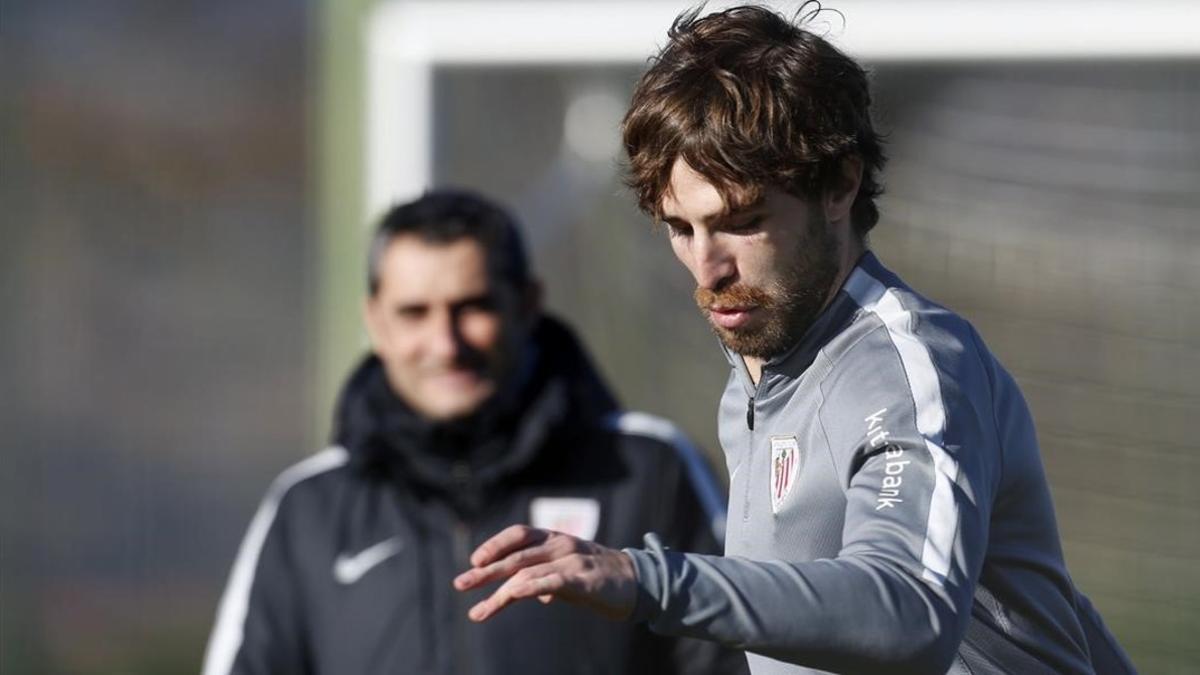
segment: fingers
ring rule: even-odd
[[[503,558],[513,551],[531,546],[546,540],[549,532],[522,525],[513,525],[501,531],[479,546],[471,555],[470,560],[471,564],[476,567],[482,567]]]
[[[458,591],[467,591],[493,581],[508,578],[490,596],[470,609],[467,616],[474,622],[485,621],[515,601],[537,597],[544,605],[556,599],[586,606],[609,618],[622,619],[630,616],[636,601],[636,573],[627,554],[561,533],[517,525],[503,530],[484,543],[471,555],[470,562],[474,567],[455,578],[453,585]]]
[[[480,546],[470,558],[476,569],[466,571],[454,579],[453,584],[457,590],[464,591],[508,577],[525,568],[557,559],[581,551],[587,544],[577,538],[557,532],[536,529],[521,525],[506,528]]]
[[[636,603],[636,572],[628,555],[622,552],[594,545],[586,545],[583,551],[575,550],[578,540],[562,535],[560,539],[553,537],[539,548],[553,551],[545,562],[532,563],[515,571],[491,596],[472,607],[468,613],[470,619],[477,622],[485,621],[516,601],[536,596],[544,605],[556,599],[585,606],[611,619],[625,619],[631,614]]]
[[[515,601],[535,597],[544,603],[550,602],[554,596],[566,590],[567,586],[566,576],[558,570],[563,561],[559,560],[524,569],[510,578],[488,598],[478,603],[468,611],[468,616],[472,621],[479,622],[485,621]]]
[[[504,578],[511,576],[523,569],[553,560],[561,547],[549,546],[548,542],[532,547],[518,550],[504,558],[491,563],[485,566],[469,570],[456,577],[453,582],[454,586],[457,590],[464,591]]]

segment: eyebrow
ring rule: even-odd
[[[452,307],[460,307],[464,305],[492,302],[496,301],[496,293],[491,290],[469,295],[456,299],[448,304]],[[400,300],[393,303],[392,309],[396,311],[423,310],[428,309],[433,303],[422,300]]]
[[[403,301],[399,302],[393,303],[390,309],[395,312],[400,312],[423,311],[428,310],[430,304],[426,302],[414,301]]]
[[[763,207],[766,199],[760,198],[751,203],[718,212],[710,215],[703,219],[701,224],[709,227],[747,215]],[[662,211],[660,217],[661,221],[670,224],[692,224],[680,216]]]

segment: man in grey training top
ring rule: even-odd
[[[867,249],[867,233],[876,223],[883,154],[869,115],[870,95],[864,71],[829,43],[769,10],[746,6],[699,18],[697,10],[677,18],[664,48],[635,90],[623,127],[632,187],[642,208],[668,227],[672,249],[697,282],[696,299],[720,338],[733,369],[720,406],[720,437],[732,477],[725,557],[670,551],[651,533],[642,549],[615,551],[557,533],[520,526],[505,529],[479,548],[455,584],[461,590],[506,578],[493,595],[470,610],[472,620],[484,621],[516,599],[535,597],[583,604],[615,618],[646,621],[658,633],[699,637],[746,650],[753,673],[1124,673],[1133,669],[1087,600],[1074,588],[1066,569],[1030,414],[1014,382],[966,321],[909,289]]]

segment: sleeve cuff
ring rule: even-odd
[[[664,611],[666,581],[664,577],[667,569],[663,559],[664,548],[658,536],[653,533],[647,533],[644,537],[645,549],[626,548],[622,551],[631,558],[635,569],[637,590],[636,604],[630,620],[637,622],[652,621]]]

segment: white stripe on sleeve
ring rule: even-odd
[[[206,649],[203,675],[225,675],[230,672],[244,636],[244,626],[248,611],[249,598],[259,557],[283,496],[295,485],[313,476],[338,468],[348,461],[348,453],[343,447],[332,447],[314,455],[284,470],[273,482],[254,516],[239,548],[227,586],[221,600],[214,628]]]
[[[913,332],[912,314],[903,308],[894,290],[885,286],[860,268],[856,268],[845,285],[847,291],[863,309],[874,313],[882,320],[899,355],[908,380],[916,412],[916,425],[934,462],[934,483],[921,559],[924,579],[941,586],[949,572],[954,541],[958,528],[959,514],[952,487],[959,474],[959,466],[942,445],[947,418],[938,377],[927,347]]]
[[[700,452],[686,435],[670,421],[644,412],[624,411],[612,415],[609,421],[613,428],[622,433],[653,438],[673,447],[683,462],[692,485],[709,520],[715,540],[720,544],[724,542],[726,510],[721,490]]]

